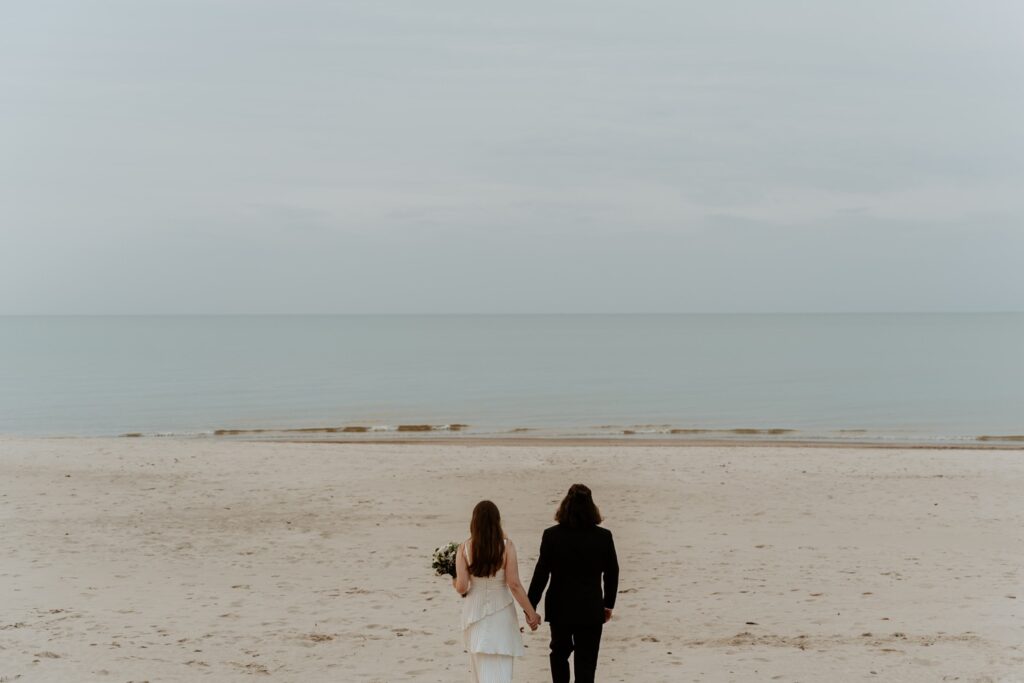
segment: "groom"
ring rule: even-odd
[[[528,592],[529,601],[536,608],[547,585],[544,615],[551,627],[550,664],[553,683],[569,683],[570,675],[568,657],[575,651],[575,683],[593,683],[594,679],[603,624],[612,618],[618,583],[618,564],[611,532],[598,526],[603,521],[589,488],[581,484],[573,484],[555,514],[556,525],[544,530],[539,556]]]

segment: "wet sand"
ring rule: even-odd
[[[894,449],[769,445],[566,443],[279,443],[205,439],[1,439],[0,448],[0,596],[0,681],[245,681],[468,681],[458,619],[460,600],[429,568],[433,547],[465,536],[470,508],[485,496],[498,503],[528,579],[540,536],[565,488],[576,480],[590,484],[615,536],[622,566],[621,593],[614,620],[606,627],[599,670],[602,681],[1024,681],[1024,450]],[[517,681],[546,680],[546,627],[525,637],[528,655],[517,664]]]

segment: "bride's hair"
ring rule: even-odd
[[[504,564],[504,534],[501,526],[499,510],[495,504],[487,499],[478,503],[473,510],[470,526],[470,532],[472,543],[471,551],[472,559],[469,568],[471,576],[486,577],[495,575]]]
[[[595,526],[601,523],[603,519],[599,510],[593,500],[591,490],[583,484],[573,484],[559,506],[554,517],[555,521],[568,527],[577,528]]]

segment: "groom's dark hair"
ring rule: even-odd
[[[600,512],[593,500],[591,490],[583,484],[573,484],[557,509],[554,519],[557,523],[573,528],[578,528],[599,525],[603,520]]]

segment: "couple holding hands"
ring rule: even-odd
[[[521,605],[529,628],[536,630],[543,619],[535,609],[547,587],[544,613],[551,629],[550,664],[553,683],[569,683],[569,655],[575,652],[574,666],[576,683],[593,683],[603,625],[611,619],[617,593],[618,564],[611,532],[598,526],[602,520],[589,488],[577,483],[571,487],[555,513],[556,525],[544,530],[538,560],[527,592],[520,580],[515,546],[502,532],[498,508],[490,501],[481,501],[474,508],[470,525],[470,537],[458,548],[454,589],[466,597],[463,607],[462,625],[476,683],[511,683],[514,658],[525,655],[515,604]]]

